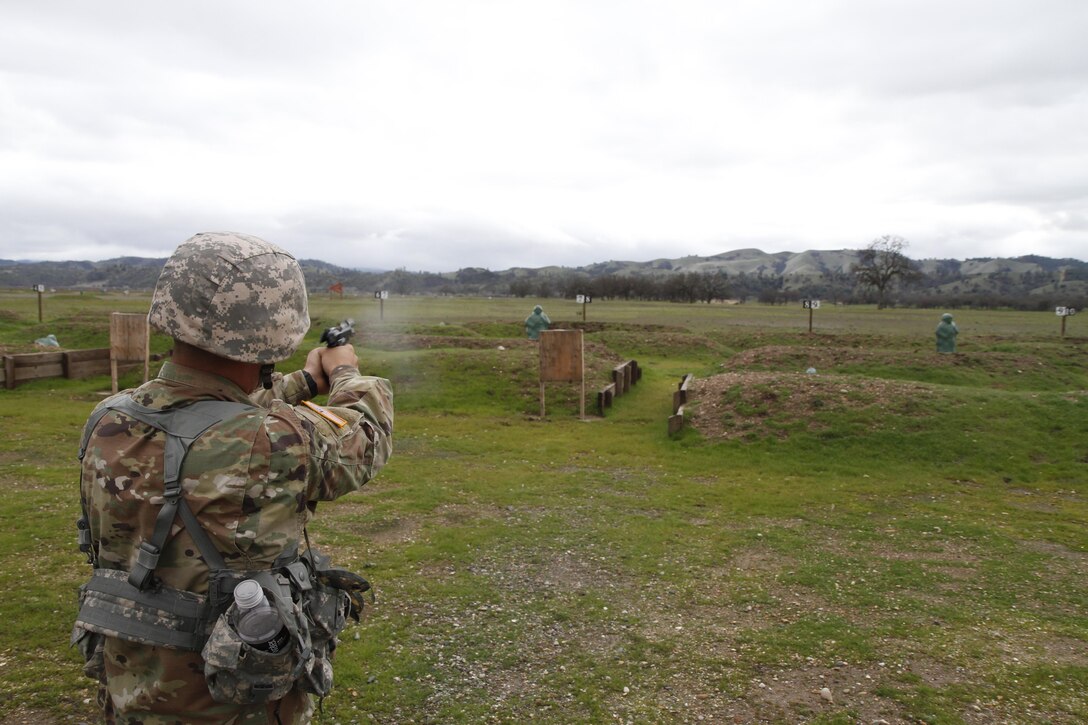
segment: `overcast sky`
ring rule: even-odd
[[[103,259],[122,255],[165,256],[196,231],[230,230],[256,234],[297,255],[347,266],[449,271],[468,266],[500,269],[714,254],[750,246],[770,251],[859,248],[885,233],[905,237],[911,258],[1041,255],[1088,259],[1088,5],[1084,0],[571,0],[439,0],[434,2],[108,1],[0,0],[0,259]]]

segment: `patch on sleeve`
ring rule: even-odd
[[[348,422],[329,410],[308,400],[306,400],[301,403],[334,425],[338,428],[343,428],[347,426]]]

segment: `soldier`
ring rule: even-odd
[[[536,305],[533,310],[532,314],[525,320],[525,328],[528,339],[538,340],[541,332],[549,329],[551,322],[547,315],[543,311],[542,306]]]
[[[292,255],[256,237],[233,233],[202,233],[181,244],[165,266],[154,291],[148,323],[174,338],[174,354],[156,379],[101,402],[88,422],[81,451],[81,546],[96,570],[83,590],[73,639],[87,659],[86,673],[100,681],[98,699],[107,723],[302,723],[311,719],[313,693],[323,697],[331,686],[331,653],[355,592],[347,592],[352,574],[323,568],[304,531],[318,504],[357,490],[385,466],[392,449],[393,408],[390,381],[360,374],[352,345],[311,350],[302,370],[272,380],[272,366],[293,354],[310,326],[303,274]],[[291,645],[281,652],[240,641],[228,614],[235,585],[246,578],[258,580],[291,635]],[[314,405],[309,398],[328,392],[329,407]],[[255,675],[245,663],[261,665]]]

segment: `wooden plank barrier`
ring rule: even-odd
[[[611,371],[612,382],[601,389],[597,394],[597,408],[599,415],[604,416],[606,408],[612,407],[614,399],[629,391],[631,387],[641,379],[642,371],[637,362],[632,359],[614,367]]]
[[[64,357],[62,352],[50,352],[46,353],[35,353],[4,356],[4,384],[6,388],[11,389],[22,383],[42,378],[59,377],[64,376]]]
[[[668,433],[672,435],[679,432],[682,428],[684,423],[684,408],[688,399],[687,395],[689,385],[693,379],[693,374],[687,374],[682,379],[677,390],[673,395],[673,413],[668,419]]]
[[[597,394],[597,407],[599,416],[604,416],[606,408],[612,407],[615,391],[615,384],[611,383],[600,390]]]
[[[108,374],[110,373],[110,348],[99,348],[97,349],[75,350],[65,353],[67,363],[64,377],[76,379]]]
[[[632,386],[637,383],[641,376],[642,372],[636,360],[629,360],[612,368],[612,381],[615,386],[615,395],[619,396],[629,391]]]
[[[17,354],[3,356],[3,368],[0,374],[0,386],[11,390],[21,384],[35,380],[58,377],[78,379],[110,374],[111,370],[110,348],[88,349],[57,352]],[[144,365],[144,361],[132,361],[118,365],[121,371],[126,371]],[[165,356],[158,354],[149,357],[157,361]]]
[[[628,363],[624,363],[613,368],[612,373],[612,379],[615,386],[615,393],[617,396],[628,392],[630,385],[630,369]]]
[[[684,405],[687,403],[688,386],[693,378],[693,374],[687,374],[682,379],[679,385],[678,390],[674,392],[672,409],[674,414]]]

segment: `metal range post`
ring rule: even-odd
[[[384,302],[388,297],[388,290],[381,290],[374,293],[375,298],[379,300],[380,308],[380,320],[384,322]]]
[[[1077,310],[1072,307],[1062,307],[1060,306],[1055,308],[1056,315],[1060,317],[1061,321],[1061,337],[1064,338],[1066,331],[1066,321],[1068,317],[1076,314]]]
[[[820,307],[820,300],[806,300],[802,300],[803,309],[807,309],[809,314],[808,327],[808,332],[812,334],[813,328],[813,311]]]
[[[576,302],[582,305],[582,312],[583,322],[587,321],[586,320],[586,305],[592,302],[591,296],[589,295],[578,294],[576,297]]]

